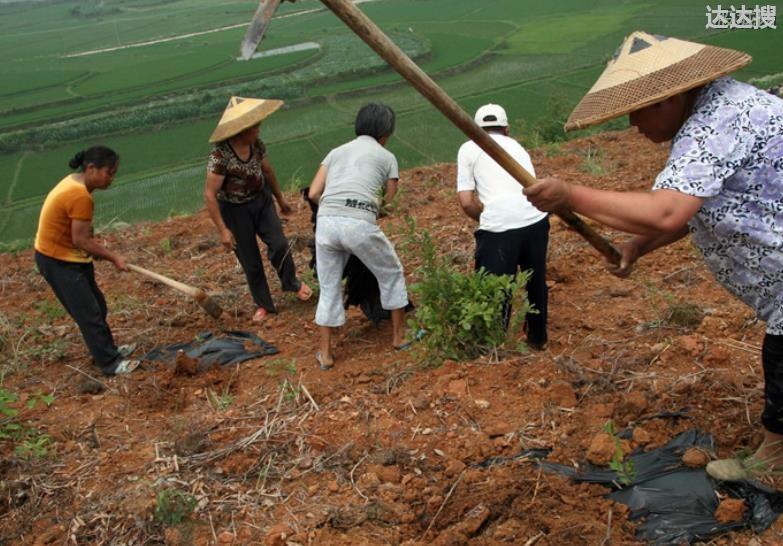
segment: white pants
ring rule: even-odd
[[[355,255],[371,271],[378,281],[382,307],[388,311],[403,308],[409,304],[402,265],[391,243],[377,225],[366,221],[348,217],[334,216],[319,216],[317,220],[316,237],[316,261],[320,292],[315,321],[320,326],[336,327],[345,324],[345,314],[343,301],[342,276],[346,264],[351,254]]]

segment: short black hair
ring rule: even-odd
[[[88,165],[93,164],[96,168],[112,167],[118,164],[120,158],[118,153],[107,147],[98,145],[85,150],[77,152],[73,158],[69,162],[69,167],[83,172]]]
[[[368,103],[361,108],[357,115],[355,123],[355,135],[360,136],[364,135],[370,136],[379,141],[381,138],[390,136],[395,131],[396,116],[394,111],[389,106],[379,103]]]

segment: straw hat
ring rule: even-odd
[[[685,91],[692,89],[738,69],[751,62],[751,56],[743,52],[695,43],[637,31],[627,37],[597,81],[572,112],[565,126],[565,130],[579,129],[594,125],[658,102]]]
[[[283,105],[283,101],[271,99],[257,99],[232,96],[218,124],[209,139],[210,143],[218,142],[234,136],[242,131],[259,123],[278,109]]]

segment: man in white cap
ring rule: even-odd
[[[750,63],[750,56],[742,52],[637,32],[629,36],[592,89],[579,103],[566,124],[566,129],[583,128],[629,112],[629,122],[654,143],[672,141],[671,155],[650,192],[615,192],[574,185],[555,179],[544,180],[524,191],[533,204],[545,210],[566,208],[636,236],[618,246],[623,257],[614,274],[627,276],[637,258],[691,234],[718,282],[755,310],[758,318],[767,324],[761,353],[765,380],[765,404],[761,420],[765,440],[753,456],[743,460],[729,459],[710,463],[706,469],[715,479],[745,479],[762,470],[783,469],[783,100],[724,75]]]
[[[460,205],[467,216],[479,222],[479,226],[474,235],[476,240],[475,267],[496,275],[514,275],[519,271],[533,270],[527,285],[528,300],[535,310],[526,316],[527,345],[538,350],[544,349],[547,342],[547,309],[548,291],[546,283],[546,261],[549,233],[548,215],[531,205],[519,190],[519,183],[471,140],[461,146],[458,153],[457,188]],[[535,177],[535,172],[528,153],[518,142],[509,136],[509,126],[505,110],[497,104],[487,104],[477,109],[475,121],[524,168]],[[508,304],[504,312],[505,327],[508,327],[511,309]]]

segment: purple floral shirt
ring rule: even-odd
[[[664,170],[658,175],[653,189],[673,189],[686,194],[704,198],[704,204],[689,223],[689,228],[711,271],[724,286],[756,311],[758,318],[767,322],[767,333],[783,336],[783,100],[746,84],[724,76],[704,87],[696,101],[693,112],[673,140],[671,154]]]

